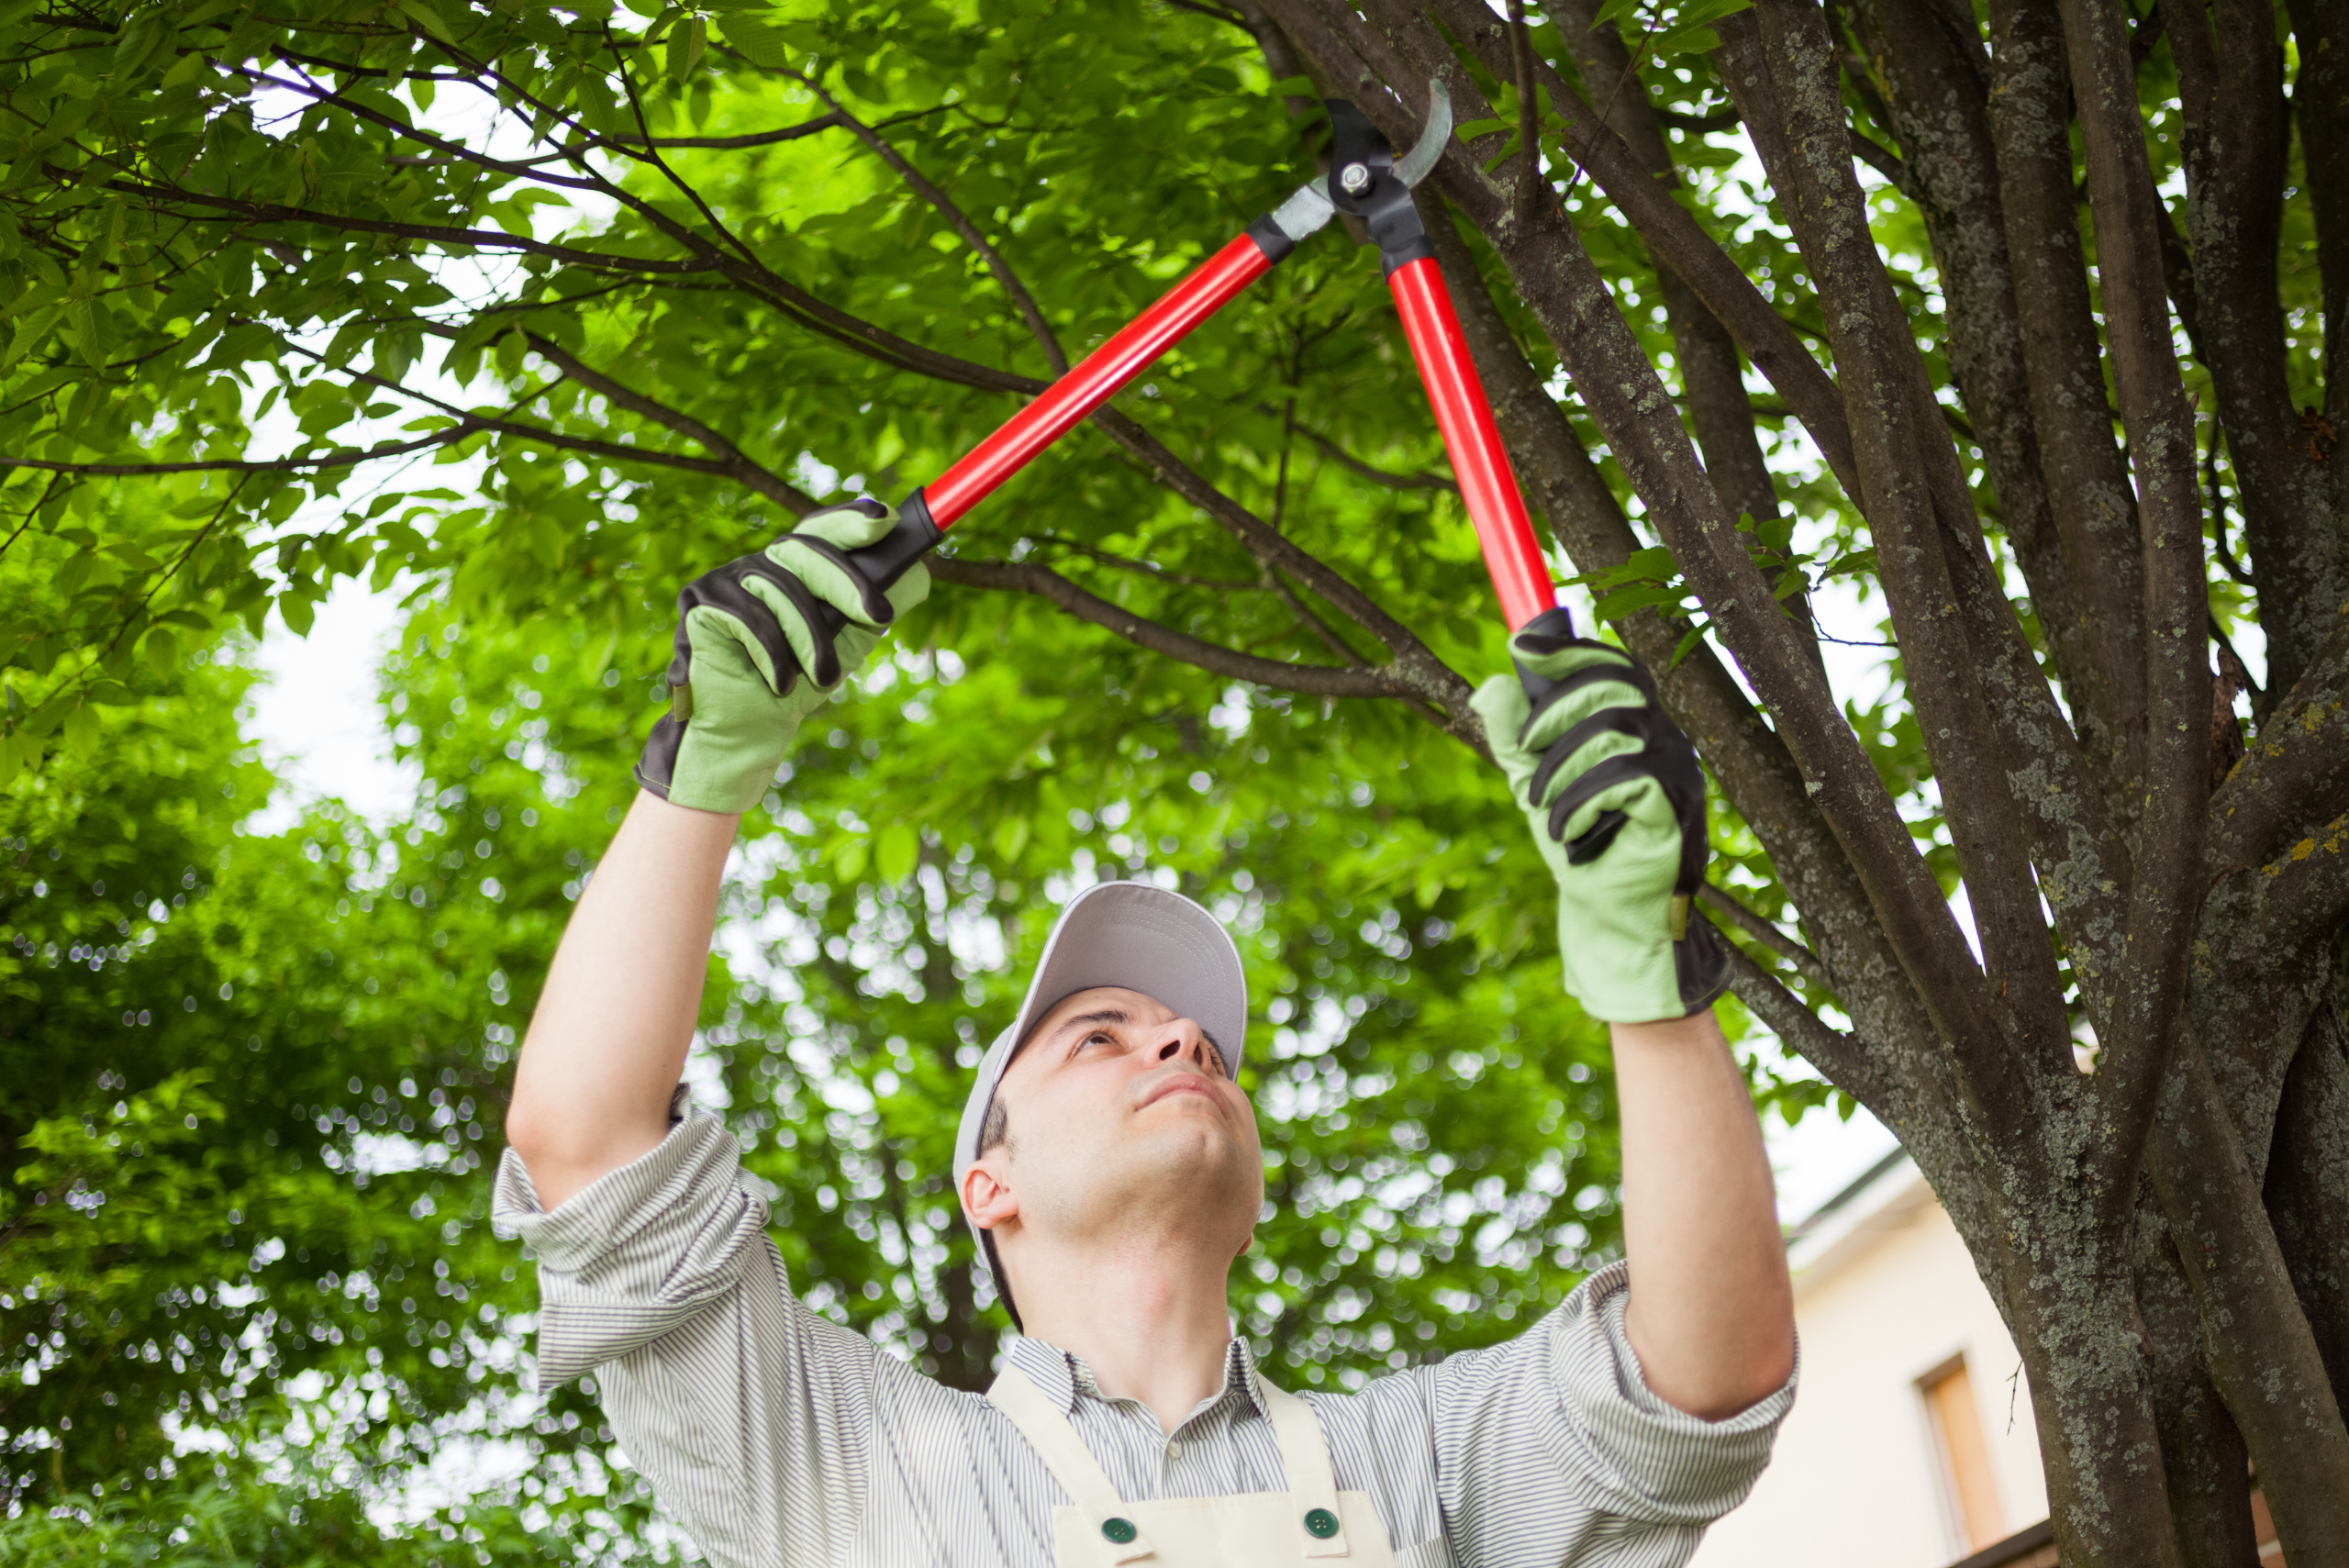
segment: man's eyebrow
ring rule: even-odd
[[[1055,1027],[1052,1032],[1056,1037],[1077,1026],[1105,1023],[1128,1024],[1131,1022],[1130,1015],[1120,1007],[1108,1007],[1071,1017]]]

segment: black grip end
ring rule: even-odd
[[[1277,264],[1296,250],[1296,242],[1280,227],[1272,214],[1265,214],[1252,221],[1244,231],[1269,263]]]
[[[944,532],[935,524],[923,492],[918,488],[896,510],[896,521],[890,532],[873,544],[847,553],[847,559],[876,587],[886,589],[941,541]],[[829,604],[819,606],[818,615],[826,633],[836,638],[847,621]],[[867,515],[881,515],[882,504],[866,497],[850,505],[862,508],[873,508]]]
[[[1570,612],[1561,605],[1542,612],[1519,628],[1516,637],[1536,637],[1563,643],[1573,640],[1575,634]],[[1556,683],[1529,670],[1521,659],[1513,659],[1528,698],[1537,705]]]
[[[908,568],[935,547],[943,535],[932,519],[924,494],[918,489],[897,509],[896,521],[889,533],[872,544],[848,553],[848,559],[876,586],[885,588],[895,583]]]

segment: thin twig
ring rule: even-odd
[[[85,683],[90,672],[111,654],[138,616],[151,603],[156,595],[174,578],[196,549],[219,523],[250,478],[248,474],[239,477],[201,528],[196,530],[168,569],[150,585],[117,626],[112,637],[73,673],[61,679],[29,712],[38,713],[62,695],[70,688]]]
[[[1628,51],[1625,67],[1611,88],[1605,103],[1598,106],[1597,120],[1600,126],[1610,126],[1613,105],[1626,84],[1632,80],[1651,44],[1664,14],[1660,0],[1655,0],[1648,25],[1642,36],[1637,49]],[[1569,158],[1573,164],[1572,172],[1557,197],[1562,206],[1570,198],[1575,186],[1584,173],[1583,161],[1569,150]]]
[[[53,474],[44,486],[41,494],[28,509],[22,520],[5,541],[0,541],[0,558],[4,558],[8,550],[31,525],[42,508],[49,504],[59,485],[65,483],[69,476],[62,474]]]
[[[1041,563],[975,560],[958,556],[936,556],[929,563],[933,578],[957,584],[1031,594],[1047,599],[1074,615],[1105,628],[1137,645],[1228,678],[1311,695],[1385,698],[1408,695],[1388,667],[1355,669],[1291,663],[1256,656],[1201,640],[1141,617],[1090,593]]]
[[[1146,575],[1173,584],[1219,592],[1263,591],[1263,583],[1241,579],[1217,579],[1172,571],[1147,561],[1119,555],[1053,532],[1039,532],[1027,536],[1034,541],[1083,555],[1113,569]]]
[[[1536,212],[1544,183],[1542,178],[1539,131],[1538,93],[1533,67],[1533,50],[1523,0],[1507,0],[1518,107],[1520,142],[1524,161],[1520,172],[1518,202],[1520,221],[1530,222]]]
[[[161,462],[82,463],[0,454],[0,471],[21,468],[61,474],[119,477],[204,473],[262,473],[353,466],[377,459],[398,456],[447,444],[473,431],[461,428],[433,433],[412,440],[362,450],[347,449],[315,457],[292,457],[275,460],[201,460]]]
[[[2232,580],[2243,587],[2255,587],[2254,580],[2231,550],[2227,536],[2226,501],[2219,472],[2219,458],[2225,433],[2223,425],[2215,421],[2202,466],[2212,526],[2213,552],[2221,567]]]
[[[1293,422],[1293,429],[1316,446],[1325,456],[1357,475],[1391,489],[1408,491],[1457,492],[1456,481],[1440,473],[1399,473],[1381,469],[1350,453],[1337,442],[1301,422]],[[1258,404],[1255,411],[1269,417],[1281,412],[1267,405]],[[1282,414],[1286,429],[1293,419],[1293,398],[1287,413]]]
[[[1196,13],[1252,32],[1245,17],[1236,13],[1200,0],[1164,0],[1173,8]]]
[[[1838,990],[1823,962],[1809,948],[1782,930],[1776,924],[1746,906],[1724,889],[1707,882],[1699,886],[1698,898],[1709,907],[1720,912],[1751,938],[1788,961],[1805,977],[1830,992]]]

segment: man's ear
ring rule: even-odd
[[[966,1172],[961,1187],[961,1199],[966,1213],[981,1229],[991,1229],[1018,1216],[1019,1209],[1017,1195],[992,1166],[992,1162],[982,1162]]]

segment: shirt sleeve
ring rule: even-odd
[[[1679,1410],[1650,1392],[1625,1329],[1628,1267],[1619,1261],[1588,1278],[1556,1310],[1516,1341],[1450,1358],[1436,1368],[1433,1414],[1439,1491],[1456,1549],[1463,1562],[1584,1564],[1623,1562],[1675,1568],[1693,1553],[1706,1526],[1742,1502],[1767,1462],[1775,1434],[1794,1398],[1796,1377],[1758,1403],[1726,1419],[1712,1422]]]
[[[631,1163],[603,1176],[549,1212],[540,1206],[522,1162],[508,1149],[496,1174],[492,1214],[502,1234],[518,1236],[536,1256],[541,1296],[536,1347],[539,1387],[549,1390],[596,1368],[600,1403],[623,1449],[714,1565],[734,1568],[842,1560],[858,1531],[871,1466],[876,1346],[808,1310],[789,1293],[782,1258],[764,1230],[768,1205],[740,1171],[737,1141],[715,1115],[693,1112],[680,1091],[664,1141]]]

